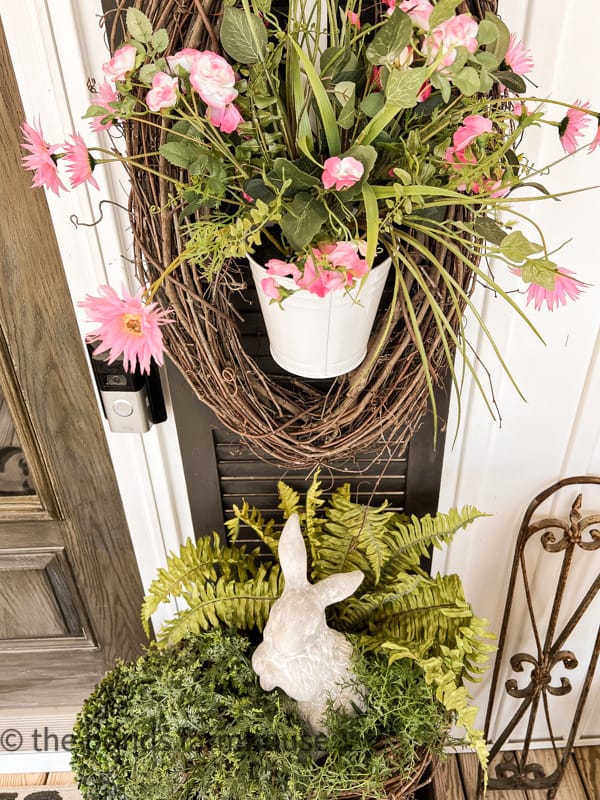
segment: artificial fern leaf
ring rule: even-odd
[[[319,557],[319,536],[322,530],[324,522],[324,518],[319,515],[319,509],[324,505],[325,501],[322,496],[321,482],[319,480],[320,469],[316,469],[311,484],[306,493],[305,512],[301,519],[304,523],[304,529],[309,549],[311,562],[314,566]],[[311,577],[315,580],[316,576],[311,569]]]
[[[385,538],[386,527],[394,513],[386,511],[387,503],[378,508],[373,508],[352,502],[349,498],[349,488],[342,492],[336,492],[331,496],[329,506],[326,511],[327,522],[318,540],[318,561],[314,566],[315,577],[321,578],[331,574],[359,569],[365,573],[365,579],[358,592],[363,592],[379,582],[381,571],[390,554]]]
[[[385,578],[392,577],[400,571],[418,569],[421,557],[427,557],[431,546],[439,548],[444,544],[448,544],[457,532],[478,518],[486,515],[474,507],[466,505],[459,512],[455,507],[446,513],[439,513],[434,516],[429,515],[419,518],[413,515],[408,523],[405,516],[398,515],[391,520],[386,537],[386,542],[391,554],[383,570]]]
[[[407,576],[395,587],[394,591],[370,593],[363,594],[359,597],[355,595],[338,604],[333,611],[331,618],[337,628],[349,632],[360,633],[368,629],[368,623],[370,618],[385,612],[386,607],[390,609],[390,613],[394,613],[393,609],[397,607],[400,599],[407,594],[414,592],[421,580],[420,576]]]
[[[170,646],[191,634],[195,634],[217,627],[232,627],[240,630],[263,629],[272,605],[282,591],[282,581],[279,565],[261,565],[255,577],[243,582],[228,581],[221,577],[215,583],[209,582],[196,585],[182,597],[187,603],[188,607],[176,613],[161,629],[158,636],[158,643],[162,646]]]
[[[248,554],[245,548],[234,546],[223,548],[217,534],[204,537],[195,542],[190,538],[182,546],[178,554],[172,553],[168,555],[166,568],[159,568],[157,577],[152,583],[144,600],[141,611],[142,622],[147,635],[149,635],[149,619],[161,604],[182,596],[197,584],[217,580],[219,573],[229,577],[233,568],[238,580],[245,580],[247,576],[255,574],[258,566],[257,551]]]
[[[278,481],[277,488],[280,500],[278,506],[283,512],[284,519],[287,519],[295,513],[296,513],[300,516],[303,511],[300,500],[300,494],[282,481]]]
[[[232,526],[231,522],[226,523],[230,531],[233,530],[239,533],[239,523],[244,524],[251,528],[257,535],[267,546],[276,557],[277,553],[279,535],[275,533],[274,528],[275,523],[273,519],[266,522],[259,511],[255,507],[251,507],[244,499],[241,510],[237,505],[233,505],[232,510],[238,524]]]

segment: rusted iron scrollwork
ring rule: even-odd
[[[568,671],[580,666],[577,657],[570,649],[565,649],[569,638],[600,590],[600,571],[582,596],[579,588],[580,602],[565,622],[558,625],[574,558],[600,549],[600,531],[592,526],[600,524],[600,513],[581,515],[582,494],[578,494],[572,505],[568,520],[548,518],[532,522],[532,518],[539,506],[559,490],[569,486],[600,485],[600,476],[578,476],[559,481],[537,496],[530,504],[523,519],[516,544],[498,648],[490,690],[484,732],[489,735],[493,711],[499,701],[498,681],[506,658],[506,645],[517,581],[522,581],[533,639],[532,647],[533,653],[521,652],[513,654],[508,661],[513,672],[522,673],[530,667],[529,682],[524,687],[516,676],[506,680],[504,687],[506,694],[520,702],[508,724],[495,738],[490,751],[490,770],[488,789],[547,789],[547,798],[554,798],[571,752],[600,653],[600,629],[596,637],[580,694],[573,713],[571,728],[566,738],[561,740],[559,753],[553,729],[548,695],[559,697],[571,694],[572,684],[567,676],[554,677],[554,670]],[[562,561],[548,619],[542,624],[535,612],[525,553],[527,544],[528,554],[539,555],[539,546],[548,554],[562,554]],[[548,774],[531,751],[532,737],[538,714],[543,713],[555,756],[555,769]],[[526,720],[526,734],[518,752],[506,751],[495,764],[500,752],[522,720]],[[483,776],[480,769],[478,798],[483,795]],[[521,614],[512,624],[522,626],[523,618]]]

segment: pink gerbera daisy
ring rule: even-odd
[[[504,60],[506,64],[512,72],[519,75],[523,75],[529,72],[533,69],[534,65],[533,59],[530,50],[524,47],[523,43],[520,41],[515,33],[511,33],[510,37],[509,46],[505,55]]]
[[[530,283],[527,293],[527,304],[534,301],[534,308],[539,311],[545,302],[549,310],[552,310],[559,305],[566,305],[568,298],[576,300],[583,290],[584,284],[576,278],[572,277],[574,273],[566,268],[556,272],[555,279],[555,284],[553,289],[547,289],[540,285],[534,283]]]
[[[589,146],[589,152],[593,152],[600,144],[600,117],[598,117],[597,124],[597,128],[596,133],[592,141]]]
[[[559,125],[559,136],[564,150],[569,154],[575,153],[577,146],[577,141],[581,136],[585,128],[589,123],[590,115],[583,110],[590,107],[589,102],[581,103],[577,100],[573,107],[569,108],[566,115]]]
[[[80,134],[75,133],[71,136],[72,142],[66,142],[64,145],[66,168],[70,175],[70,182],[72,189],[87,181],[98,190],[99,188],[98,184],[92,174],[95,164],[95,162],[88,149],[85,142]]]
[[[121,298],[111,286],[100,286],[101,297],[87,295],[79,304],[87,311],[89,321],[99,323],[99,327],[87,336],[89,342],[99,342],[94,354],[109,350],[109,364],[121,357],[126,371],[136,370],[136,360],[142,373],[149,373],[151,357],[162,366],[164,349],[162,334],[160,326],[168,322],[168,312],[159,309],[157,303],[145,304],[142,299],[144,290],[140,289],[135,295],[131,295],[123,284]]]
[[[38,187],[44,186],[59,196],[59,190],[68,191],[58,177],[56,162],[57,158],[56,154],[60,149],[60,145],[50,145],[46,141],[38,118],[37,128],[24,121],[21,129],[26,142],[20,146],[27,150],[30,154],[22,158],[22,164],[26,169],[34,171],[33,186]]]

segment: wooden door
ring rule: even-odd
[[[23,113],[2,27],[0,22],[0,134],[2,145],[0,169],[0,438],[0,528],[0,709],[79,704],[117,657],[132,658],[145,638],[138,621],[142,589],[93,389],[44,194],[30,188],[31,174],[21,169],[20,129]]]

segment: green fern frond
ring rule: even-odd
[[[273,603],[282,591],[282,580],[279,565],[261,565],[255,577],[243,582],[228,581],[221,577],[215,583],[209,582],[196,585],[182,596],[188,607],[176,613],[161,629],[158,636],[158,643],[162,646],[171,646],[187,636],[218,627],[231,627],[240,630],[263,629]]]
[[[284,519],[288,519],[292,514],[297,513],[299,516],[304,512],[301,504],[300,494],[282,481],[278,481],[277,486],[280,501],[278,506],[283,512]]]
[[[241,510],[237,505],[233,505],[232,510],[234,515],[235,523],[233,523],[233,519],[225,523],[230,533],[234,529],[237,535],[240,523],[247,525],[265,544],[276,557],[278,549],[279,534],[274,531],[275,522],[272,518],[266,522],[259,510],[250,506],[244,499]]]
[[[420,518],[413,515],[408,523],[405,515],[399,515],[390,522],[386,537],[386,542],[391,554],[384,568],[385,577],[392,576],[400,571],[418,569],[421,557],[429,556],[429,548],[433,546],[437,548],[452,541],[455,534],[478,518],[488,516],[473,506],[466,505],[460,511],[453,507],[448,513],[439,513],[434,516],[426,515]]]
[[[313,565],[315,577],[319,579],[338,572],[346,572],[359,568],[365,575],[365,579],[359,590],[359,594],[379,582],[381,571],[390,555],[385,536],[387,526],[394,515],[392,511],[386,511],[387,503],[376,509],[350,501],[349,486],[346,485],[332,495],[326,512],[327,520],[318,542],[318,561]]]
[[[170,602],[173,598],[180,598],[194,589],[196,585],[208,582],[215,582],[219,576],[242,581],[256,575],[259,568],[258,549],[248,553],[245,548],[234,545],[221,546],[218,534],[213,532],[212,536],[203,537],[196,542],[189,538],[182,546],[178,554],[172,553],[168,555],[166,568],[159,568],[157,577],[152,583],[142,604],[141,617],[146,634],[149,635],[149,620],[161,604]]]
[[[349,632],[361,632],[367,629],[370,619],[381,614],[394,613],[393,609],[398,607],[401,598],[413,592],[421,580],[421,576],[410,576],[406,575],[392,591],[369,593],[359,596],[354,595],[338,605],[332,613],[332,619],[336,628]],[[390,609],[389,613],[386,609]]]

